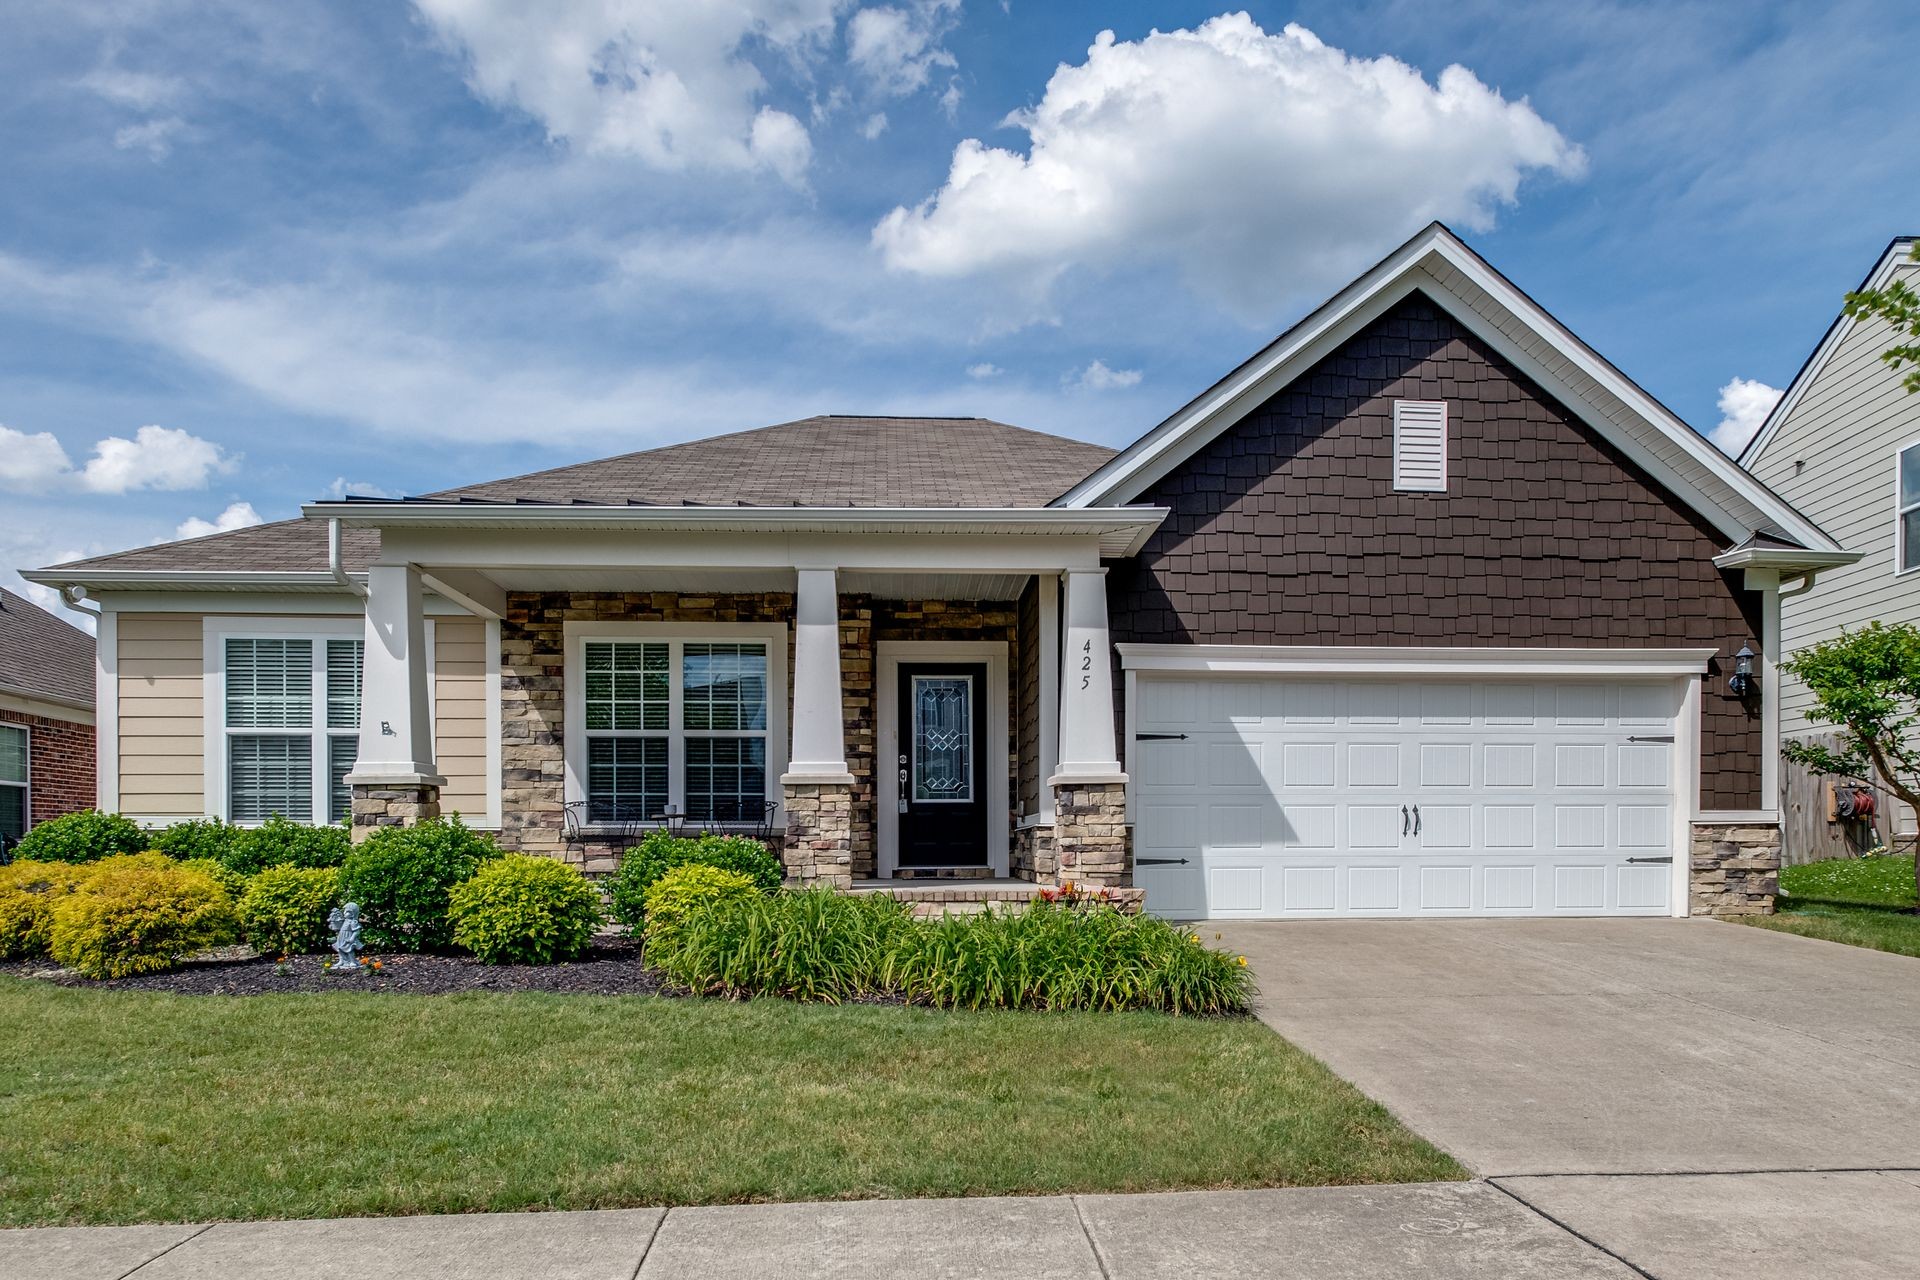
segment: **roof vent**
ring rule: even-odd
[[[1447,407],[1444,401],[1394,400],[1393,405],[1394,442],[1393,484],[1394,490],[1441,492],[1447,490]]]

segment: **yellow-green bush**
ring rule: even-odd
[[[275,956],[326,950],[330,937],[326,917],[339,900],[339,871],[334,868],[308,868],[281,866],[266,869],[253,877],[238,904],[240,923],[249,945],[262,954]]]
[[[650,940],[660,937],[680,926],[692,911],[711,904],[755,898],[763,895],[753,877],[745,873],[699,863],[690,863],[669,869],[650,885],[645,892],[646,933]]]
[[[454,942],[488,963],[544,964],[571,959],[587,946],[604,918],[598,893],[579,871],[550,858],[515,854],[487,860],[472,877],[450,890],[448,912]]]
[[[233,905],[225,890],[208,875],[179,866],[160,854],[138,854],[100,860],[74,891],[55,900],[51,917],[50,952],[55,962],[93,978],[111,978],[174,968],[184,956],[230,939],[238,929]]]
[[[0,869],[0,959],[22,959],[46,955],[50,945],[53,904],[70,893],[94,872],[94,865],[22,860]]]
[[[249,884],[249,876],[233,870],[217,859],[209,857],[196,857],[180,861],[177,865],[206,875],[220,885],[232,901],[237,905],[245,894]]]

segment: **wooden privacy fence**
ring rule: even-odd
[[[1781,767],[1782,789],[1782,863],[1792,865],[1859,855],[1881,842],[1905,851],[1912,847],[1911,818],[1907,805],[1879,785],[1872,786],[1877,810],[1872,819],[1828,821],[1833,810],[1830,787],[1852,785],[1853,780],[1823,777],[1798,764],[1783,760]],[[1807,735],[1807,740],[1836,748],[1839,736],[1834,731]]]

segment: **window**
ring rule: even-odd
[[[277,815],[299,822],[327,823],[345,820],[351,809],[350,789],[345,781],[357,755],[363,641],[354,637],[276,636],[229,636],[222,638],[224,735],[228,820],[238,823],[259,823]]]
[[[1920,442],[1899,450],[1898,462],[1896,552],[1898,573],[1920,567]]]
[[[672,804],[696,824],[760,821],[776,769],[770,753],[776,747],[773,716],[784,709],[784,690],[775,690],[771,665],[785,650],[763,629],[754,640],[642,635],[632,639],[587,635],[580,639],[569,669],[569,685],[577,690],[579,731],[568,743],[573,763],[570,775],[588,825],[655,820]]]
[[[1397,400],[1393,403],[1394,444],[1393,467],[1393,486],[1395,490],[1444,492],[1447,488],[1447,407],[1445,401],[1421,401]]]
[[[29,732],[24,726],[0,725],[0,841],[15,841],[26,832],[29,819]]]

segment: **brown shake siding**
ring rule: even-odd
[[[1760,648],[1760,597],[1710,563],[1729,541],[1422,294],[1415,293],[1136,498],[1173,511],[1138,557],[1113,567],[1111,605],[1116,641],[1336,645],[1700,647],[1719,651],[1702,695],[1702,808],[1740,811],[1759,807],[1759,717],[1724,692],[1731,656],[1744,643]],[[1449,408],[1447,492],[1396,493],[1391,482],[1393,399],[1445,400]]]

